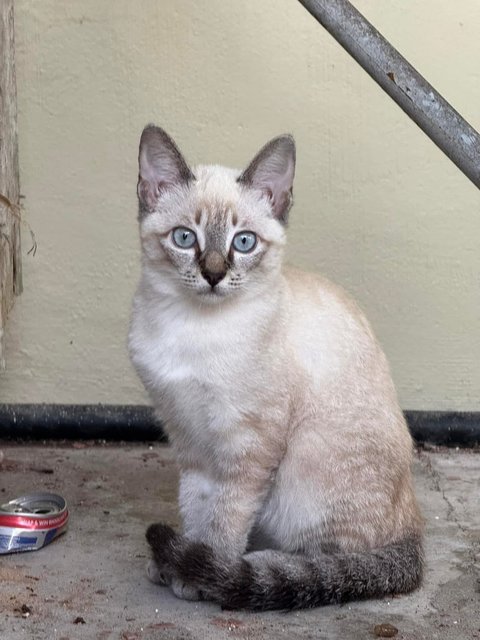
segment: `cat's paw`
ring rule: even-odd
[[[166,586],[170,585],[171,581],[171,577],[166,574],[166,573],[161,571],[158,566],[154,560],[150,560],[146,566],[146,573],[149,580],[154,583],[161,585]]]
[[[203,596],[201,591],[187,584],[181,580],[177,578],[173,578],[171,584],[171,588],[175,596],[181,599],[193,601],[202,600]]]

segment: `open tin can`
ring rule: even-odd
[[[59,495],[48,493],[33,493],[12,500],[0,506],[0,554],[38,550],[66,531],[69,515],[65,499]]]

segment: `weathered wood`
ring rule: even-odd
[[[4,366],[4,340],[6,319],[14,301],[14,297],[20,293],[22,288],[21,271],[20,232],[19,181],[17,135],[17,121],[14,34],[14,0],[0,0],[0,371]]]

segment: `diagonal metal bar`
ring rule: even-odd
[[[480,190],[480,135],[416,70],[366,19],[348,0],[298,0],[303,5],[407,114]]]

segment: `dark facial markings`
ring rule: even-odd
[[[165,257],[175,269],[177,276],[184,286],[200,293],[204,293],[207,282],[211,293],[221,293],[226,286],[232,292],[242,289],[246,283],[246,274],[257,267],[267,250],[269,243],[254,231],[250,231],[250,225],[243,225],[233,205],[222,202],[201,204],[188,216],[187,211],[177,225],[165,233],[159,234],[159,238]],[[192,244],[190,234],[196,240]],[[197,237],[205,240],[199,243]],[[222,288],[216,288],[223,281]],[[228,237],[232,238],[228,245]]]
[[[229,266],[222,254],[214,250],[209,250],[204,252],[200,258],[199,263],[202,275],[209,284],[213,287],[225,277]]]

